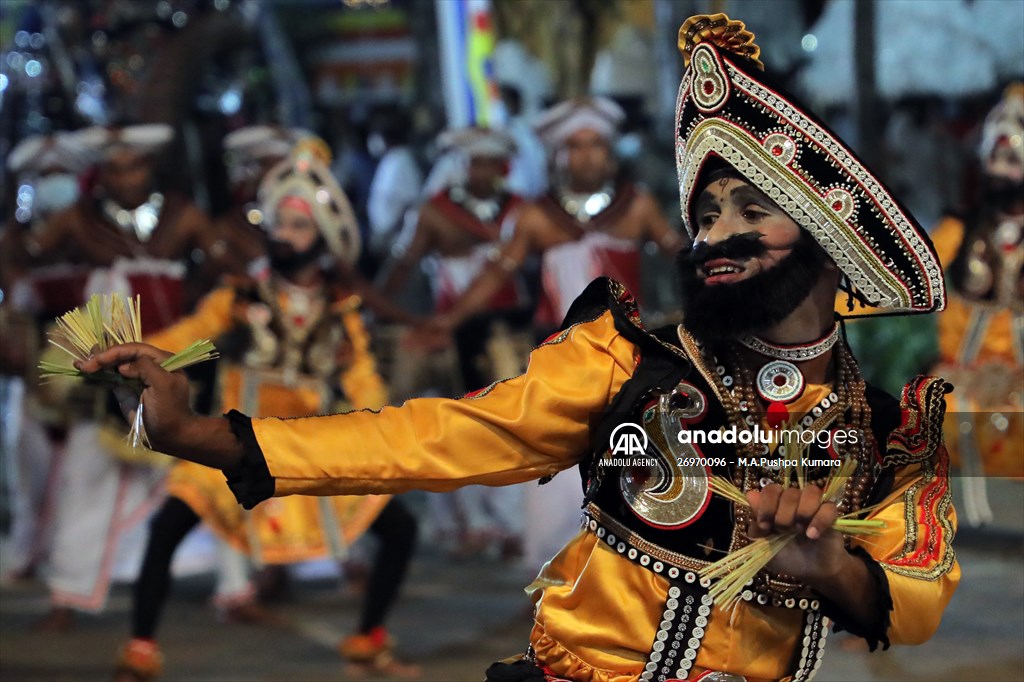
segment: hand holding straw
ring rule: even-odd
[[[64,314],[56,320],[57,330],[50,335],[49,342],[69,355],[72,361],[84,361],[92,354],[120,344],[142,342],[140,297],[128,298],[115,294],[103,295],[93,294],[84,306]],[[119,401],[125,402],[125,389],[131,389],[138,402],[128,439],[133,447],[149,447],[149,440],[145,432],[142,413],[144,408],[138,398],[141,388],[115,371],[107,370],[87,376],[71,364],[63,364],[43,361],[39,365],[41,380],[50,380],[56,377],[87,378],[91,381],[112,385],[118,392]],[[170,373],[217,357],[216,349],[207,338],[194,342],[181,352],[172,355],[159,364]]]
[[[716,604],[729,611],[741,600],[744,587],[762,570],[791,542],[797,539],[799,534],[796,530],[754,539],[747,545],[729,554],[700,572],[702,576],[717,580],[708,590]],[[844,535],[877,535],[885,525],[885,521],[850,518],[868,512],[870,508],[849,513],[839,517],[831,527]],[[837,500],[856,469],[856,461],[846,460],[840,466],[833,469],[823,491],[822,498],[824,502]],[[712,491],[738,505],[750,507],[750,503],[745,494],[727,478],[714,475],[711,479]],[[803,471],[796,471],[799,488],[805,484]],[[792,472],[787,470],[782,479],[786,485],[792,481]]]

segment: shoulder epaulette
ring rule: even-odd
[[[886,443],[884,466],[893,467],[920,462],[932,456],[938,449],[942,442],[942,431],[945,409],[944,395],[952,391],[953,386],[942,378],[923,375],[919,375],[904,387],[900,399],[900,423],[890,434]]]

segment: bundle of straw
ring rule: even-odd
[[[798,536],[798,532],[788,532],[755,539],[748,544],[701,570],[701,576],[717,581],[709,588],[709,594],[722,609],[731,610],[741,599],[744,587],[784,548]],[[833,526],[836,531],[848,535],[877,535],[885,525],[885,521],[851,518],[872,510],[873,506],[845,514],[838,519]],[[823,491],[823,500],[836,502],[842,494],[850,477],[856,471],[856,460],[847,460],[832,470]],[[720,476],[711,476],[711,491],[738,505],[749,507],[749,502],[743,492],[727,478]],[[795,476],[798,487],[807,485],[803,470],[785,470],[783,474],[783,484],[788,486]]]
[[[84,361],[93,353],[121,344],[142,341],[141,327],[140,297],[130,298],[114,294],[105,295],[93,294],[84,306],[64,314],[56,320],[57,329],[49,335],[49,342],[69,355],[72,360]],[[43,361],[39,365],[41,379],[48,380],[56,377],[81,378],[118,387],[130,386],[139,392],[141,388],[112,370],[86,375],[72,365]],[[218,357],[214,346],[207,338],[192,343],[185,349],[161,362],[161,366],[168,371],[175,371]],[[142,406],[140,402],[128,440],[136,447],[150,445],[142,423]]]

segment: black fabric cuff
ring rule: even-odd
[[[822,614],[834,622],[834,632],[845,631],[866,640],[871,651],[875,651],[881,643],[883,650],[887,650],[890,645],[888,634],[891,613],[893,606],[888,579],[885,572],[876,560],[863,547],[855,546],[848,549],[849,553],[863,560],[877,587],[877,612],[869,625],[861,623],[836,604],[823,597],[821,610]]]
[[[499,662],[492,664],[486,671],[485,682],[544,682],[547,678],[543,670],[534,663],[520,659],[511,663]]]
[[[234,409],[225,415],[230,428],[243,447],[243,455],[241,463],[237,468],[225,471],[228,485],[238,501],[245,509],[250,510],[263,501],[273,496],[275,488],[275,479],[271,476],[262,451],[255,436],[250,418]]]

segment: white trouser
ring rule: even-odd
[[[249,562],[248,557],[227,543],[217,539],[218,549],[217,577],[214,600],[215,605],[223,608],[254,599],[255,595],[254,587],[249,579]]]
[[[48,580],[54,605],[99,612],[106,603],[118,543],[123,533],[147,519],[164,497],[163,486],[166,470],[151,467],[125,464],[108,454],[100,445],[98,423],[81,422],[74,425],[69,432],[59,486],[50,569]]]
[[[40,422],[26,410],[25,382],[19,377],[1,377],[0,382],[0,413],[2,417],[2,456],[12,519],[10,538],[4,563],[14,570],[21,570],[43,556],[48,542],[47,533],[48,501],[47,490],[52,468],[57,464],[54,446]]]

